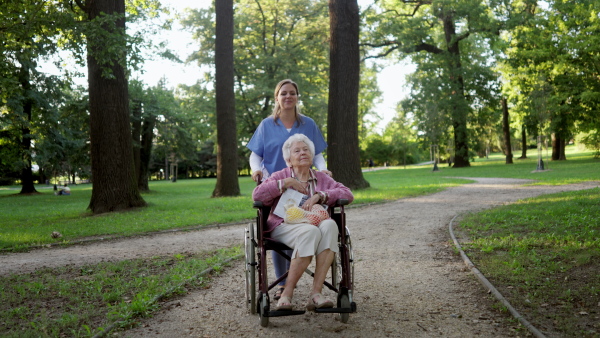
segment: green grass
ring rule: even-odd
[[[599,228],[600,191],[595,189],[585,192],[574,192],[540,197],[467,217],[459,226],[469,232],[472,241],[466,247],[474,262],[518,308],[527,310],[526,317],[536,325],[542,325],[564,336],[598,336],[600,275]],[[67,336],[91,336],[118,322],[120,326],[133,325],[138,318],[152,315],[159,298],[166,299],[185,293],[186,288],[202,287],[203,280],[194,279],[194,274],[211,265],[219,267],[224,257],[233,257],[241,251],[238,247],[213,254],[200,253],[192,257],[187,254],[113,263],[103,263],[77,268],[70,267],[40,270],[31,274],[0,277],[0,335],[10,337]],[[91,185],[72,186],[72,196],[54,196],[51,189],[38,185],[38,195],[18,196],[18,190],[0,189],[0,250],[19,250],[34,245],[71,242],[88,237],[113,235],[125,236],[169,229],[197,227],[218,223],[240,222],[255,217],[255,212],[251,207],[251,192],[255,185],[248,177],[240,177],[240,186],[242,193],[240,197],[214,199],[210,197],[215,184],[215,179],[179,180],[175,183],[163,181],[150,183],[151,192],[143,195],[149,207],[129,211],[93,216],[86,209],[91,197]],[[600,179],[600,161],[592,158],[593,152],[580,152],[569,146],[568,162],[546,162],[549,171],[535,173],[536,159],[516,160],[514,165],[505,165],[502,154],[495,154],[484,160],[477,159],[469,168],[450,168],[440,165],[440,171],[432,172],[432,166],[412,166],[364,173],[372,188],[355,192],[355,204],[374,203],[432,193],[469,181],[458,177],[498,177],[535,179],[540,184],[561,184]],[[50,235],[52,231],[59,231],[64,237],[54,240]]]
[[[105,214],[95,216],[86,210],[91,197],[91,184],[72,186],[72,196],[55,196],[51,188],[44,186],[38,186],[39,195],[18,196],[18,190],[0,189],[0,213],[3,217],[0,227],[0,249],[9,250],[19,250],[34,245],[41,245],[53,243],[65,243],[87,237],[112,235],[125,236],[157,231],[245,221],[255,217],[256,212],[252,207],[251,193],[256,184],[248,177],[239,177],[241,196],[228,198],[210,198],[216,182],[216,179],[197,179],[179,180],[175,183],[166,181],[150,181],[151,192],[142,195],[150,206],[129,211]],[[413,170],[388,170],[366,173],[366,177],[371,183],[372,188],[355,192],[356,198],[355,203],[372,203],[435,192],[468,181],[460,179],[446,178],[433,174],[429,168],[420,168]],[[50,236],[53,231],[58,231],[64,237],[55,239]]]
[[[432,172],[430,168],[426,168],[413,166],[406,170],[396,168],[367,172],[363,174],[372,187],[362,190],[354,191],[355,199],[354,204],[377,203],[385,201],[396,200],[402,198],[416,196],[438,192],[447,188],[470,182],[470,180],[448,178]]]
[[[513,163],[509,165],[505,164],[505,156],[502,154],[494,154],[488,159],[477,159],[471,163],[471,167],[463,168],[451,168],[446,167],[442,164],[440,167],[442,175],[450,177],[489,177],[530,179],[540,181],[534,184],[560,185],[593,180],[600,180],[600,160],[593,158],[595,151],[583,151],[577,150],[575,146],[568,146],[566,153],[567,161],[550,161],[544,157],[544,162],[546,171],[540,172],[536,172],[537,166],[537,150],[528,151],[528,159],[521,160],[514,158]],[[520,153],[514,155],[520,156]]]
[[[463,246],[465,250],[474,263],[501,291],[534,325],[557,332],[562,336],[600,336],[600,187],[588,190],[562,193],[542,196],[468,216],[460,222],[458,229],[465,229],[471,241]]]
[[[94,335],[113,327],[124,328],[133,325],[139,318],[148,317],[159,307],[159,300],[164,301],[185,294],[191,289],[203,288],[210,279],[210,275],[198,276],[201,272],[211,267],[217,274],[225,265],[227,260],[240,255],[241,249],[237,247],[210,253],[188,254],[179,254],[169,257],[129,260],[113,263],[103,263],[78,267],[67,267],[39,270],[30,274],[0,277],[1,290],[0,295],[0,336],[5,337],[85,337]]]

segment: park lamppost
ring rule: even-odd
[[[171,182],[176,182],[177,180],[178,167],[176,155],[173,151],[173,154],[172,152],[169,159],[170,161],[170,172],[172,176]]]
[[[540,135],[538,135],[538,145],[537,149],[538,155],[537,167],[536,170],[540,171],[544,170],[544,163],[542,157],[542,142],[541,140],[542,136]]]

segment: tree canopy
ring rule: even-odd
[[[472,0],[378,0],[360,10],[360,36],[358,94],[346,89],[358,134],[361,164],[371,157],[377,162],[396,165],[427,160],[433,143],[439,146],[441,157],[458,166],[468,166],[478,156],[510,147],[525,150],[539,140],[551,142],[554,160],[565,160],[564,145],[575,140],[600,152],[600,96],[598,42],[600,4],[593,0],[572,1],[496,0],[484,2]],[[94,180],[92,143],[97,138],[91,128],[94,107],[93,88],[77,87],[73,82],[77,70],[65,66],[63,56],[68,55],[84,66],[91,50],[101,79],[112,80],[120,76],[125,82],[119,84],[124,111],[123,134],[129,138],[130,146],[123,140],[118,147],[132,148],[134,185],[143,192],[150,177],[159,178],[216,176],[217,131],[215,53],[216,8],[189,9],[179,18],[186,29],[193,33],[196,51],[183,59],[208,71],[193,84],[167,88],[165,80],[154,86],[130,75],[151,55],[175,57],[152,40],[152,33],[171,26],[151,21],[164,9],[157,0],[125,1],[123,12],[99,15],[92,20],[85,10],[88,1],[33,1],[6,0],[0,8],[0,146],[0,183],[20,182],[23,193],[35,193],[34,183],[57,177]],[[330,62],[330,1],[233,0],[233,89],[236,121],[235,152],[237,173],[247,173],[248,155],[245,145],[262,119],[272,113],[274,84],[287,77],[299,84],[302,112],[314,119],[327,137],[331,136],[328,110],[333,108],[330,95],[341,96],[330,90],[330,83],[339,66]],[[382,99],[376,76],[383,64],[412,61],[416,70],[406,78],[411,94],[398,102],[395,117],[381,133],[375,126],[378,120],[377,103]],[[61,75],[50,75],[41,66],[50,59],[61,69]],[[504,98],[510,125],[502,128],[502,104]],[[519,142],[505,142],[507,138],[519,138]],[[342,60],[342,68],[351,64]]]

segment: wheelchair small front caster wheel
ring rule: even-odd
[[[339,296],[338,305],[338,307],[343,308],[351,308],[351,304],[349,298],[350,297],[346,294]],[[343,323],[347,323],[349,319],[349,313],[339,313],[339,317],[341,322]]]
[[[262,294],[259,298],[258,304],[259,308],[259,312],[260,324],[263,327],[267,327],[269,322],[268,312],[270,311],[269,302],[268,296],[266,294]]]

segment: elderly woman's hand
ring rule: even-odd
[[[307,200],[305,202],[301,207],[303,209],[309,211],[311,211],[314,205],[319,203],[321,197],[317,194],[314,194]]]
[[[284,188],[288,189],[291,188],[299,192],[304,194],[308,194],[308,190],[306,185],[291,177],[288,177],[283,180],[284,184]]]

